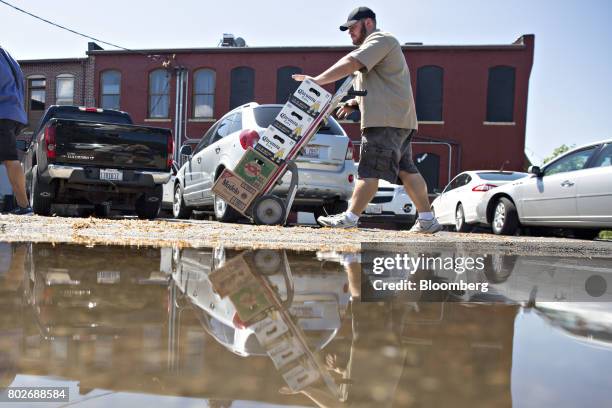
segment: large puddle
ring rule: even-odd
[[[439,407],[608,407],[612,398],[612,259],[543,257],[500,253],[472,254],[484,267],[476,271],[457,273],[458,250],[451,248],[415,252],[421,258],[455,258],[452,272],[431,264],[402,276],[398,273],[366,275],[361,265],[371,253],[359,256],[328,253],[252,250],[150,248],[0,243],[0,387],[68,387],[70,400],[49,405],[114,406],[273,407],[278,406]],[[371,291],[383,283],[426,280],[438,284],[434,289]]]

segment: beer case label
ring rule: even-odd
[[[314,120],[312,116],[306,114],[296,106],[290,103],[286,103],[285,105],[278,115],[272,125],[296,141],[299,141],[309,128]]]
[[[273,342],[289,330],[287,325],[281,318],[279,312],[271,312],[269,316],[255,323],[250,326],[262,347],[265,347]]]
[[[297,365],[282,375],[285,381],[294,392],[298,392],[319,379],[320,375],[318,371],[310,361],[306,360]]]
[[[236,174],[249,184],[258,190],[261,190],[273,174],[278,167],[275,163],[265,157],[265,156],[249,147],[234,170]]]
[[[236,311],[239,317],[243,322],[248,322],[272,306],[272,304],[266,296],[265,292],[259,283],[255,281],[253,284],[241,287],[238,291],[228,296],[236,309]]]
[[[221,197],[224,201],[243,214],[256,196],[257,190],[233,172],[228,169],[224,169],[224,170],[215,183],[212,189],[213,193]]]
[[[276,368],[278,369],[295,360],[305,354],[303,347],[299,341],[294,337],[287,337],[277,344],[267,350],[268,355],[272,360]]]
[[[272,126],[269,126],[259,140],[254,149],[270,160],[277,164],[281,164],[285,159],[297,142],[279,130]]]
[[[225,263],[222,267],[209,274],[209,278],[215,292],[223,298],[238,291],[242,287],[255,283],[255,278],[251,271],[249,264],[245,260],[243,255],[231,259]]]
[[[301,84],[289,99],[289,102],[308,114],[314,118],[316,118],[332,98],[332,94],[327,91],[317,84],[310,80],[304,80]]]

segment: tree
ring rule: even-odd
[[[562,145],[554,149],[551,155],[547,157],[543,160],[544,165],[545,164],[551,161],[558,156],[566,152],[575,147],[575,145],[568,146],[564,144],[562,144]]]

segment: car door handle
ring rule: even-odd
[[[198,164],[201,163],[201,157],[199,157],[198,156],[197,161]]]
[[[215,151],[218,155],[221,149],[218,147],[216,149],[215,147]]]
[[[568,180],[566,180],[561,183],[562,188],[563,187],[570,187],[574,185],[575,183]]]

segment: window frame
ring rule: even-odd
[[[56,82],[55,93],[55,101],[56,105],[67,105],[69,106],[74,105],[75,95],[76,80],[75,75],[71,74],[60,74],[55,77]],[[60,89],[59,82],[63,80],[72,80],[72,94],[69,103],[60,103],[60,100],[64,101],[68,101],[68,98],[61,98],[58,96],[59,92],[59,87]]]
[[[121,110],[121,102],[122,80],[122,74],[120,70],[114,69],[108,69],[101,72],[99,81],[100,91],[100,106],[105,109]],[[104,93],[104,81],[105,75],[109,74],[111,73],[117,73],[119,78],[119,89],[117,93]],[[104,96],[118,96],[118,101],[116,106],[109,107],[104,105]]]
[[[193,119],[210,119],[214,118],[215,112],[215,104],[216,82],[216,72],[214,69],[205,67],[203,68],[199,68],[193,72],[192,104],[192,110],[191,114]],[[197,93],[197,77],[199,73],[206,73],[204,72],[212,73],[212,88],[211,92],[205,93]],[[212,96],[211,112],[211,116],[196,115],[197,103],[197,96]]]
[[[47,107],[47,80],[45,76],[39,75],[36,75],[27,77],[28,106],[28,112],[34,111],[35,112],[44,112]],[[33,109],[32,104],[32,91],[42,91],[44,100],[42,101],[43,105],[43,109]],[[35,81],[44,81],[44,85],[38,85],[34,86],[33,83]]]
[[[515,119],[516,99],[516,83],[517,71],[516,67],[508,65],[497,65],[488,68],[486,98],[485,123],[488,124],[514,124]],[[493,78],[493,73],[502,72],[502,70],[507,70],[512,72],[512,88],[510,114],[510,118],[502,117],[505,115],[499,115],[500,117],[494,117],[495,114],[501,113],[494,109],[501,110],[494,104],[501,104],[493,98],[497,95],[497,99],[501,99],[504,95],[500,96],[501,91],[492,87],[492,81],[498,78]],[[498,94],[493,95],[493,90],[497,91]]]
[[[256,72],[254,68],[246,65],[242,65],[232,68],[230,71],[230,79],[229,106],[230,110],[243,105],[246,103],[252,102],[255,98],[255,90]],[[234,94],[236,90],[234,88],[235,81],[234,77],[240,70],[244,70],[244,72],[248,72],[251,74],[252,82],[251,92],[252,94],[251,100],[247,100],[246,102],[237,103],[233,103],[237,98]]]
[[[415,104],[415,108],[417,112],[417,118],[419,122],[432,122],[436,123],[444,121],[444,68],[437,65],[425,65],[417,68],[417,75]],[[429,97],[432,93],[430,89],[421,88],[424,80],[425,79],[420,77],[429,71],[435,71],[435,73],[440,75],[439,80],[440,93],[439,98],[439,106],[436,106],[436,113],[440,116],[432,117],[423,117],[423,114],[419,115],[419,108],[423,109],[423,98]],[[433,101],[427,100],[428,103]]]
[[[153,70],[149,72],[148,79],[149,80],[148,87],[148,100],[147,119],[170,119],[170,98],[171,76],[166,69],[162,68],[158,68]],[[161,73],[165,74],[167,81],[164,91],[161,93],[153,93],[151,88],[153,83],[152,79],[154,74]],[[168,101],[165,116],[152,116],[151,108],[157,108],[158,101],[153,105],[153,97],[167,97]]]

